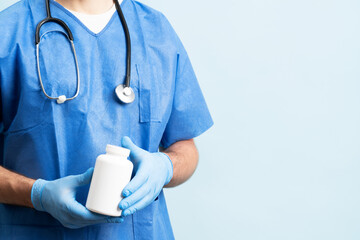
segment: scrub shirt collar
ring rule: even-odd
[[[96,34],[92,32],[85,26],[69,11],[60,4],[54,0],[50,0],[50,4],[51,12],[53,17],[58,18],[66,22],[69,26],[71,28],[72,23],[68,21],[69,17],[74,20],[83,27],[91,34],[94,35],[98,35],[105,31],[111,23],[117,15],[117,12],[115,12],[108,24],[100,33]],[[34,29],[34,33],[37,24],[46,17],[46,7],[45,0],[25,0],[28,4],[31,12],[31,16],[33,23]],[[123,11],[124,13],[128,7],[128,2],[132,0],[123,0],[120,5]]]

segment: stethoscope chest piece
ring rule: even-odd
[[[126,103],[132,103],[135,99],[135,94],[132,88],[131,87],[127,87],[124,85],[121,84],[117,86],[115,90],[117,96],[121,102]]]

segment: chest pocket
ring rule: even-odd
[[[138,80],[137,82],[138,86],[137,86],[139,93],[139,113],[140,117],[139,121],[142,123],[155,122],[161,122],[162,119],[160,105],[159,106],[160,100],[160,90],[159,81],[157,81],[156,76],[152,70],[151,65],[150,67],[143,65],[135,64]]]

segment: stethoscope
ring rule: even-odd
[[[37,70],[41,88],[46,97],[53,100],[57,100],[57,104],[61,104],[67,101],[75,99],[78,96],[80,87],[80,77],[78,61],[73,41],[74,41],[73,35],[66,23],[59,19],[51,17],[50,4],[50,0],[45,0],[46,4],[47,17],[38,24],[36,28],[35,40],[36,48],[36,54]],[[40,40],[41,42],[40,31],[41,27],[48,22],[53,22],[58,24],[63,27],[66,32],[66,38],[70,41],[72,50],[74,57],[76,67],[77,77],[77,83],[76,92],[73,96],[68,98],[64,95],[59,96],[55,97],[48,95],[44,87],[42,79],[40,69],[39,50]],[[135,98],[135,94],[133,90],[130,86],[131,72],[131,46],[130,35],[128,27],[124,16],[119,4],[118,0],[114,0],[115,6],[125,32],[126,44],[127,51],[126,54],[126,75],[125,84],[120,84],[116,87],[115,92],[120,101],[124,103],[129,103],[133,102]]]

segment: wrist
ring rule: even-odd
[[[31,190],[31,201],[35,209],[39,211],[45,211],[41,200],[42,196],[43,190],[45,186],[48,181],[41,179],[39,179],[34,182],[34,183]]]
[[[173,176],[173,164],[171,159],[169,155],[163,152],[160,152],[161,154],[165,156],[168,170],[168,175],[167,179],[165,183],[165,185],[169,183],[171,180]]]

